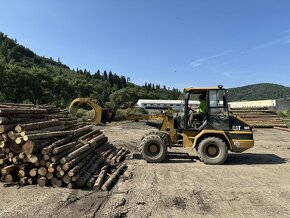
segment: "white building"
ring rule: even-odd
[[[229,102],[229,106],[231,109],[248,108],[262,108],[275,109],[276,107],[276,100],[258,100],[256,101],[245,101],[233,102]]]
[[[229,102],[229,108],[232,109],[262,109],[260,108],[282,111],[290,109],[290,98],[282,98],[284,99],[270,100],[265,100],[249,101]],[[150,111],[156,111],[165,110],[169,108],[167,107],[172,107],[174,111],[178,111],[184,108],[184,100],[169,100],[149,99],[139,99],[137,103],[137,107],[140,107],[146,109]],[[193,108],[197,108],[199,104],[199,101],[190,100],[189,102],[189,106]]]

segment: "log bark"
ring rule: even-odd
[[[40,133],[36,134],[26,135],[23,137],[24,141],[33,140],[42,139],[46,139],[54,137],[58,137],[65,136],[71,134],[71,132],[69,131],[57,131],[53,132],[48,132]]]
[[[83,187],[87,182],[87,186],[90,179],[91,178],[97,178],[93,175],[99,172],[101,165],[104,161],[104,159],[103,158],[99,158],[99,159],[95,161],[82,177],[79,178],[76,182],[76,186],[79,187]],[[91,187],[92,187],[95,181],[96,180],[90,181]]]
[[[50,181],[53,186],[60,187],[62,186],[62,180],[60,180],[54,177],[54,179],[53,177]]]
[[[118,158],[117,156],[116,162],[118,163],[124,159],[126,155],[130,153],[129,151],[125,150]]]
[[[18,124],[13,123],[12,124],[0,125],[0,134],[3,133],[8,132],[14,129],[14,127]]]
[[[118,180],[119,176],[127,166],[126,165],[125,163],[122,163],[118,168],[110,177],[102,186],[101,189],[103,191],[107,191],[109,189],[112,184]]]
[[[23,131],[17,134],[20,134],[21,137],[24,137],[25,135],[29,135],[41,133],[53,131],[59,131],[66,130],[67,128],[67,127],[63,125],[58,125],[60,126],[55,126],[47,128],[41,129],[37,129],[33,131]]]
[[[0,117],[0,123],[1,125],[14,123],[21,122],[24,120],[21,118],[16,118],[4,117]]]
[[[113,164],[116,162],[117,157],[121,155],[123,151],[123,149],[119,148],[118,148],[115,153],[113,157],[111,159],[110,163]]]
[[[0,110],[0,114],[2,115],[19,114],[43,114],[47,113],[47,110],[45,109],[33,109],[35,108],[28,109],[20,108],[14,107],[16,108],[1,108]]]
[[[85,154],[83,155],[79,158],[78,159],[74,159],[76,163],[73,164],[75,165],[68,173],[69,176],[72,177],[89,161],[94,155],[93,153],[92,153],[88,155],[87,153],[83,153]],[[63,165],[62,169],[68,170],[71,166],[72,168],[72,165],[68,166],[67,165]],[[68,164],[70,164],[69,162]]]
[[[39,140],[29,141],[31,140],[24,142],[26,143],[22,146],[22,150],[26,155],[30,154],[33,154],[39,152],[45,147],[49,145],[55,141],[55,139],[48,139],[44,140]]]
[[[20,154],[22,151],[22,145],[20,144],[16,144],[13,140],[10,144],[10,150],[18,154]]]
[[[52,150],[52,154],[54,154],[54,155],[62,152],[70,148],[75,146],[76,144],[77,146],[77,142],[70,142],[70,143],[57,147]]]
[[[89,143],[84,145],[78,149],[74,151],[66,156],[60,159],[60,163],[63,164],[64,164],[72,159],[77,156],[81,154],[86,151],[92,147],[96,146],[98,141],[99,141],[104,138],[105,138],[104,134],[103,134],[99,136],[98,136],[92,140],[90,141],[89,142]]]
[[[93,156],[78,172],[72,177],[72,181],[75,182],[78,180],[80,179],[78,178],[85,176],[85,175],[88,170],[95,162],[98,158],[98,156]]]
[[[50,158],[51,162],[55,163],[59,161],[59,159],[65,156],[74,151],[83,146],[83,145],[84,144],[80,143],[78,144],[74,147],[70,148],[71,149],[65,150],[65,151],[53,156]]]
[[[87,132],[91,130],[93,127],[93,125],[86,125],[86,126],[78,128],[72,131],[72,133],[75,137],[83,133],[83,132]]]
[[[93,137],[97,136],[101,134],[101,131],[98,129],[94,130],[89,130],[91,131],[86,134],[78,138],[78,141],[81,142],[90,138],[93,136],[95,136]]]
[[[66,174],[66,176],[65,174],[62,178],[62,180],[65,184],[69,184],[72,180],[70,176]]]
[[[93,186],[93,190],[99,191],[105,179],[108,169],[109,165],[107,164],[105,164],[101,169],[101,170],[97,179],[94,185]]]
[[[62,145],[67,143],[71,141],[72,137],[73,136],[68,136],[64,138],[59,140],[44,148],[43,148],[42,152],[43,154],[47,154],[49,153],[55,148]]]

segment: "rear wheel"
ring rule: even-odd
[[[144,159],[148,162],[155,163],[163,161],[165,159],[167,151],[167,147],[158,135],[149,135],[143,139],[140,146],[141,148],[141,152],[143,159]]]
[[[200,142],[197,149],[198,157],[199,155],[200,160],[207,164],[213,164],[217,165],[219,164],[223,164],[227,158],[228,154],[228,150],[226,145],[224,141],[222,139],[215,137],[207,137]]]

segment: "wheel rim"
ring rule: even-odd
[[[158,145],[156,144],[152,144],[149,146],[149,150],[151,154],[156,154],[158,151]]]
[[[208,145],[206,149],[206,152],[207,156],[212,157],[210,158],[214,158],[218,156],[220,152],[220,150],[218,146],[214,144],[210,145]]]

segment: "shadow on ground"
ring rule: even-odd
[[[282,158],[276,155],[272,154],[260,154],[246,153],[242,153],[236,154],[230,153],[227,160],[224,164],[227,165],[240,165],[244,164],[246,165],[265,164],[283,164],[287,162],[288,162],[288,160],[284,158]]]
[[[190,153],[182,152],[168,152],[166,158],[159,164],[166,163],[184,163],[189,162],[187,163],[197,162],[194,160],[198,160],[198,157],[188,154]],[[134,154],[133,155],[133,159],[143,159],[141,155],[142,154],[136,153]]]

